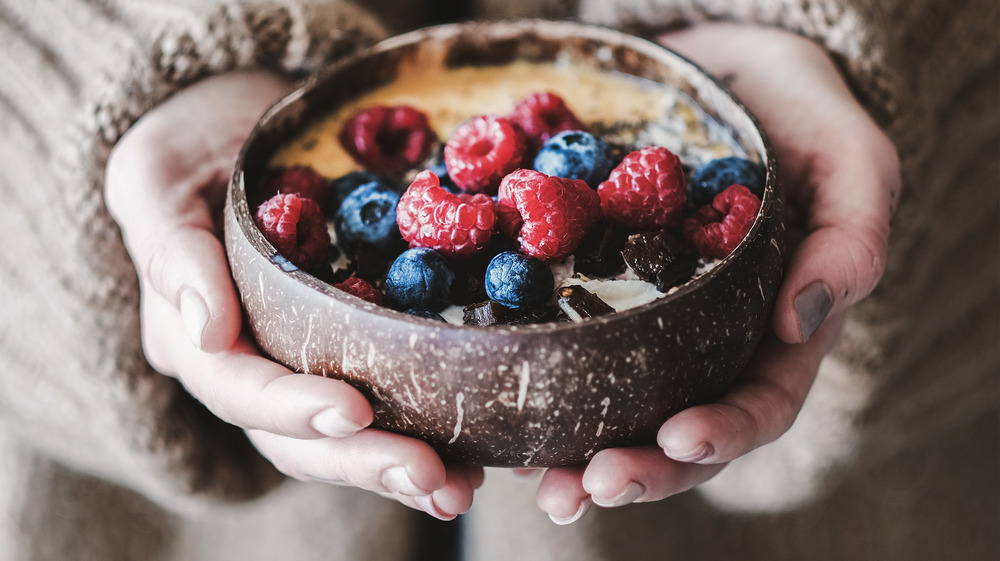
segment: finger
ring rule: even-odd
[[[573,466],[560,468],[550,468],[544,473],[536,495],[536,502],[540,509],[547,513],[552,521],[559,525],[567,525],[577,521],[585,515],[593,504],[589,494],[584,488],[582,482],[585,466]]]
[[[227,183],[240,146],[261,112],[289,86],[285,80],[268,73],[236,72],[204,80],[183,90],[141,118],[116,145],[109,158],[105,183],[105,195],[108,207],[121,228],[124,239],[138,271],[143,290],[155,290],[183,314],[187,331],[197,346],[212,353],[229,347],[239,334],[241,319],[238,299],[233,288],[224,251],[219,239],[221,211]]]
[[[372,422],[373,414],[370,404],[361,392],[345,382],[316,375],[294,373],[281,365],[261,356],[258,350],[244,335],[228,350],[213,354],[200,352],[179,332],[180,318],[172,306],[156,294],[143,295],[144,317],[143,339],[147,354],[155,368],[165,367],[169,373],[177,376],[188,390],[219,418],[245,429],[259,429],[295,438],[313,439],[324,436],[341,437],[355,433]]]
[[[885,266],[892,211],[900,190],[898,160],[894,149],[872,123],[863,123],[859,127],[871,127],[869,143],[853,147],[835,147],[816,160],[813,179],[816,184],[807,208],[806,234],[793,254],[775,305],[773,326],[776,334],[783,340],[792,343],[807,341],[828,315],[839,313],[870,294],[881,278]],[[836,163],[824,163],[832,154],[838,159]]]
[[[151,289],[162,296],[178,310],[183,320],[183,330],[195,346],[207,352],[218,352],[231,346],[241,330],[241,308],[232,280],[223,246],[212,232],[203,227],[178,225],[174,229],[144,238],[129,247],[139,272],[144,290]]]
[[[834,344],[839,333],[843,317],[835,316],[807,343],[795,345],[782,342],[774,338],[765,341],[737,386],[715,403],[689,408],[668,419],[658,432],[657,441],[667,456],[677,461],[704,464],[719,464],[731,461],[762,445],[775,440],[789,428],[800,410],[814,379],[822,358]]]
[[[463,492],[470,497],[473,489],[468,478],[460,471],[454,471],[450,474],[439,457],[429,445],[421,441],[400,435],[372,429],[367,429],[349,437],[312,440],[298,440],[256,430],[248,432],[255,445],[280,471],[294,478],[305,481],[322,481],[348,485],[371,491],[414,497],[426,496],[452,485],[440,498],[449,509],[463,502]]]
[[[229,347],[240,333],[241,313],[223,247],[216,234],[215,212],[204,199],[204,190],[156,168],[165,164],[153,159],[141,148],[150,141],[131,139],[135,143],[120,143],[108,168],[106,191],[109,207],[121,228],[123,237],[139,276],[142,290],[153,290],[183,314],[185,331],[197,347],[213,352]],[[218,181],[218,178],[205,178],[197,181]],[[174,180],[188,185],[176,185]]]
[[[651,446],[609,449],[598,452],[588,465],[582,479],[583,488],[590,493],[593,503],[602,507],[617,507],[638,502],[657,501],[690,489],[714,476],[723,468],[724,464],[706,465],[678,462],[666,457],[661,449]]]
[[[446,480],[445,485],[426,496],[416,497],[415,502],[421,509],[435,517],[444,520],[454,519],[457,515],[467,512],[472,506],[475,490],[482,485],[483,477],[483,472],[482,468],[464,465],[451,464],[446,466]]]

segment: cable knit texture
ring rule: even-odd
[[[177,508],[192,508],[205,499],[254,497],[281,480],[276,473],[233,428],[211,418],[175,381],[153,372],[145,362],[139,342],[137,277],[102,198],[104,167],[113,144],[137,118],[178,89],[202,77],[231,69],[264,66],[298,76],[385,35],[381,26],[365,13],[345,2],[293,2],[225,3],[195,1],[185,2],[5,2],[0,5],[0,23],[12,44],[0,53],[5,80],[0,94],[6,161],[0,180],[5,209],[17,209],[2,226],[5,239],[23,241],[2,248],[2,294],[22,296],[8,299],[0,339],[1,418],[24,438],[76,468],[120,481]]]
[[[0,158],[0,205],[5,209],[0,250],[0,457],[5,475],[0,484],[0,559],[324,559],[400,559],[410,520],[371,495],[310,491],[296,485],[235,508],[223,503],[259,497],[282,480],[235,429],[214,419],[175,382],[154,372],[144,360],[139,341],[137,278],[102,196],[104,165],[114,143],[141,115],[188,83],[225,70],[263,66],[297,76],[385,35],[381,24],[346,1],[298,0],[223,1],[217,0],[0,0]],[[720,558],[722,550],[746,559],[880,559],[903,550],[888,522],[907,519],[913,550],[943,559],[955,551],[915,539],[942,531],[934,509],[917,509],[928,475],[912,467],[928,445],[942,454],[985,453],[965,440],[996,443],[996,426],[981,419],[996,413],[1000,364],[998,188],[1000,49],[995,38],[1000,8],[994,0],[685,0],[542,0],[532,3],[480,0],[484,17],[563,16],[645,32],[709,20],[728,20],[781,27],[809,37],[829,49],[860,99],[896,142],[902,156],[905,190],[894,228],[886,274],[878,290],[852,312],[842,343],[823,367],[799,421],[786,437],[734,463],[703,490],[714,506],[745,511],[800,509],[794,518],[726,518],[688,500],[591,515],[577,529],[554,535],[506,492],[484,491],[471,523],[479,541],[497,530],[508,539],[468,543],[474,559],[653,559],[670,550],[687,559]],[[986,502],[999,493],[968,493],[961,483],[980,481],[982,472],[963,467],[925,465],[938,488],[939,504]],[[684,531],[684,540],[669,543],[671,532],[655,532],[647,544],[622,543],[620,528],[640,529],[653,520]],[[994,532],[988,517],[963,517],[956,533]],[[350,544],[364,532],[352,511],[376,514],[382,525]],[[873,502],[897,476],[914,487],[887,490],[895,502]],[[969,436],[944,450],[938,439],[944,434]],[[344,531],[332,534],[318,520]],[[843,473],[845,484],[826,474]]]

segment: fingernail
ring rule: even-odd
[[[514,475],[518,478],[523,479],[533,479],[541,475],[544,470],[537,468],[514,468],[512,471]]]
[[[415,485],[409,477],[404,466],[396,466],[386,469],[381,476],[380,481],[385,488],[392,492],[410,496],[429,496],[430,491],[422,489]]]
[[[328,408],[318,413],[312,417],[311,422],[312,427],[317,431],[327,436],[340,438],[352,435],[362,429],[363,427],[345,418],[337,408]]]
[[[822,282],[815,282],[802,290],[794,299],[793,303],[799,319],[800,332],[803,342],[808,341],[824,321],[832,306],[832,294]]]
[[[455,514],[450,514],[443,511],[438,507],[430,494],[424,494],[426,495],[417,496],[415,501],[420,508],[430,515],[441,520],[448,521],[452,520],[458,516]]]
[[[707,458],[714,452],[714,447],[709,443],[703,442],[690,449],[682,451],[668,448],[664,449],[665,454],[672,459],[680,462],[693,463],[701,461]]]
[[[201,295],[191,288],[186,288],[180,293],[179,304],[179,309],[184,327],[190,340],[199,350],[203,349],[202,340],[204,331],[209,318],[209,311],[207,305]]]
[[[624,491],[615,497],[608,499],[603,499],[592,495],[592,502],[601,507],[618,507],[634,503],[645,491],[643,486],[636,482],[631,482]]]
[[[577,511],[571,516],[567,518],[558,518],[550,514],[549,516],[552,521],[553,522],[558,525],[568,525],[573,523],[580,519],[589,509],[592,503],[591,498],[585,498],[580,504]]]

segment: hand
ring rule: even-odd
[[[537,503],[558,523],[568,523],[581,517],[592,504],[611,506],[659,500],[696,486],[718,473],[725,464],[779,437],[791,426],[814,380],[821,359],[835,344],[845,311],[872,291],[882,275],[886,254],[890,219],[900,191],[899,162],[893,145],[857,103],[829,58],[815,43],[783,31],[730,24],[706,24],[661,36],[659,40],[723,79],[759,119],[770,138],[780,166],[781,182],[789,209],[792,253],[776,302],[772,322],[773,334],[765,339],[746,372],[731,391],[714,404],[689,408],[668,420],[658,432],[657,446],[602,450],[584,467],[548,469],[538,489]]]
[[[276,75],[260,72],[236,72],[209,78],[188,87],[142,117],[117,144],[108,162],[105,190],[107,205],[118,223],[139,276],[143,346],[150,364],[164,374],[175,376],[219,418],[244,429],[260,451],[283,473],[298,479],[347,484],[371,490],[446,520],[470,508],[473,492],[483,479],[481,469],[445,465],[426,442],[366,428],[373,420],[372,408],[362,394],[343,381],[296,373],[263,357],[242,330],[241,309],[220,240],[222,210],[229,178],[242,143],[263,111],[289,89],[290,84]]]

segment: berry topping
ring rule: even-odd
[[[526,151],[523,133],[506,118],[494,116],[481,116],[466,121],[459,126],[446,143],[444,150],[444,159],[451,180],[460,188],[467,192],[494,194],[503,177],[522,165],[525,159]]]
[[[510,118],[524,133],[528,142],[536,150],[554,135],[565,130],[583,130],[584,126],[571,110],[566,105],[562,98],[552,92],[543,92],[527,96],[517,103],[511,113]]]
[[[311,199],[321,205],[326,200],[329,184],[326,178],[321,175],[309,166],[300,165],[281,169],[271,182],[271,188],[270,193],[295,194]]]
[[[361,165],[372,172],[390,174],[398,173],[416,165],[426,158],[437,139],[435,133],[431,129],[424,113],[409,106],[373,106],[361,110],[350,117],[345,123],[339,134],[340,143],[349,154]]]
[[[446,258],[440,253],[429,248],[420,247],[409,249],[400,254],[390,268],[386,280],[386,295],[396,309],[422,308],[435,312],[442,310],[449,304],[452,284],[455,275]]]
[[[630,153],[610,174],[608,179],[600,184],[597,190],[604,214],[624,225],[650,230],[678,226],[682,219],[686,203],[686,188],[683,170],[678,157],[666,148],[649,146]]]
[[[760,199],[744,186],[736,184],[730,186],[714,198],[712,203],[703,207],[684,221],[682,229],[684,238],[702,255],[707,257],[724,258],[732,252],[748,233],[757,215],[761,205]]]
[[[615,164],[608,144],[589,133],[577,130],[568,130],[557,134],[544,143],[534,160],[534,169],[543,173],[560,177],[583,180],[592,188],[596,188],[600,182],[606,179]]]
[[[714,197],[730,185],[739,184],[746,187],[759,198],[763,197],[765,178],[765,170],[761,164],[737,156],[733,156],[709,161],[694,171],[691,182],[688,186],[688,197],[692,208],[698,208],[711,203]]]
[[[689,252],[682,242],[666,230],[658,232],[640,232],[629,237],[621,252],[624,260],[638,277],[655,285],[660,292],[668,292],[671,288],[688,281],[695,272],[697,264],[697,257]]]
[[[486,246],[493,234],[497,221],[497,209],[492,199],[484,194],[454,194],[440,186],[438,177],[429,171],[422,171],[401,197],[397,213],[399,229],[404,239],[413,247],[426,247],[434,249],[449,257],[456,258],[467,258]]]
[[[486,270],[485,283],[486,292],[490,299],[510,308],[530,307],[540,305],[549,300],[554,289],[554,279],[550,268],[540,260],[523,254],[512,252],[501,252],[492,259]]]
[[[397,251],[402,242],[396,222],[397,206],[400,196],[383,184],[376,181],[360,186],[344,199],[334,219],[338,243],[343,247],[350,249],[360,242],[366,242],[384,251]]]
[[[330,195],[326,208],[330,210],[331,215],[335,214],[346,197],[359,187],[366,184],[381,181],[374,173],[363,171],[352,171],[332,181],[329,188]]]
[[[324,258],[327,247],[331,241],[320,207],[314,200],[302,197],[296,194],[277,194],[260,205],[257,210],[255,221],[265,237],[279,253],[301,269],[310,269]]]
[[[338,289],[349,293],[368,302],[381,306],[386,306],[386,299],[384,294],[369,282],[357,277],[352,276],[341,282],[331,285]]]
[[[537,171],[521,169],[506,176],[500,186],[498,198],[498,208],[501,231],[511,239],[519,240],[522,252],[545,261],[558,261],[573,253],[584,238],[589,228],[601,218],[600,200],[597,195],[584,181],[549,176]]]

